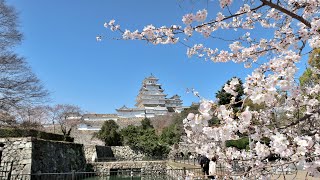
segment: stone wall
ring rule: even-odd
[[[84,148],[84,152],[86,161],[89,162],[94,162],[97,156],[96,150],[96,146],[94,145],[85,145]]]
[[[84,146],[84,151],[87,162],[106,161],[140,161],[145,159],[146,155],[138,151],[133,150],[128,146],[91,146],[93,145],[87,146],[88,145]]]
[[[79,130],[75,128],[75,129],[72,130],[71,135],[74,139],[74,142],[79,144],[90,145],[98,145],[103,146],[105,143],[102,141],[94,137],[94,133],[98,132],[99,131],[85,130]]]
[[[116,159],[119,160],[135,161],[139,161],[143,160],[146,156],[146,155],[138,151],[132,149],[128,146],[111,146],[111,148]]]
[[[71,172],[72,170],[77,171],[86,171],[86,162],[83,148],[82,144],[69,143],[65,142],[60,142],[40,140],[34,140],[32,145],[32,164],[31,173],[37,173],[42,172],[40,173],[57,172]]]
[[[136,117],[134,118],[119,118],[116,122],[119,126],[120,129],[124,128],[130,125],[139,126],[141,125],[142,118],[143,119],[145,118]]]
[[[3,146],[2,148],[0,167],[0,177],[2,176],[6,177],[8,174],[10,170],[12,174],[27,174],[31,173],[31,161],[32,155],[31,157],[32,147],[32,140],[29,136],[29,138],[0,138],[0,145]]]
[[[112,149],[108,146],[103,146],[89,145],[85,145],[84,147],[84,151],[86,160],[88,163],[92,162],[105,161],[112,161],[116,160],[113,153]]]
[[[0,176],[7,177],[10,171],[13,179],[18,179],[17,174],[32,174],[36,173],[63,172],[69,172],[73,170],[78,171],[86,171],[86,162],[83,149],[83,145],[79,144],[53,141],[41,140],[34,138],[28,137],[23,138],[0,138],[0,146],[3,146],[0,161]]]
[[[186,156],[189,154],[190,154],[194,157],[195,156],[197,156],[197,154],[196,150],[197,146],[193,144],[187,142],[187,138],[186,136],[182,136],[181,139],[181,141],[177,144],[171,147],[171,151],[169,152],[168,157],[170,159],[174,159],[175,155],[177,154],[181,155],[179,154],[183,153],[185,157]]]
[[[116,159],[114,155],[113,151],[110,146],[96,146],[96,150],[97,160],[95,161],[115,161]]]

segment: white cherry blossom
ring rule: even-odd
[[[220,12],[215,11],[218,7],[192,11],[182,16],[176,25],[158,27],[151,25],[144,26],[141,30],[121,30],[119,25],[114,20],[104,23],[104,27],[121,34],[122,39],[133,40],[143,40],[155,45],[164,44],[176,44],[181,38],[187,47],[187,57],[195,57],[221,63],[230,62],[241,63],[247,68],[255,68],[245,79],[243,85],[245,94],[243,98],[244,103],[251,102],[256,109],[248,108],[246,104],[234,110],[232,106],[236,102],[238,79],[234,79],[229,83],[225,84],[223,89],[233,96],[231,104],[221,105],[213,104],[214,101],[204,100],[200,103],[199,114],[190,114],[183,122],[188,141],[199,147],[195,150],[206,155],[218,154],[221,159],[226,160],[225,166],[232,171],[232,159],[243,160],[244,165],[253,167],[242,179],[249,178],[271,179],[269,175],[265,175],[264,170],[269,168],[265,158],[272,153],[282,158],[272,162],[274,166],[278,166],[281,170],[287,162],[302,165],[312,175],[320,177],[320,163],[319,159],[320,153],[320,136],[319,99],[320,85],[316,83],[302,89],[297,82],[298,63],[305,59],[310,50],[320,48],[320,0],[286,0],[282,1],[268,0],[255,0],[245,1],[219,0]],[[250,138],[250,151],[240,150],[233,147],[224,147],[226,140],[236,140],[244,137]],[[222,47],[206,47],[204,42],[191,43],[197,34],[209,40],[228,42],[228,46]],[[237,31],[240,35],[231,40],[226,37],[215,37],[225,31]],[[208,121],[214,113],[220,121],[219,126],[209,127]],[[320,75],[320,70],[316,67],[309,67],[315,75]],[[202,99],[198,92],[193,90],[194,95]],[[270,143],[264,143],[265,139],[269,139]]]

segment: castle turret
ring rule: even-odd
[[[138,108],[149,107],[156,107],[160,106],[161,107],[165,107],[166,99],[165,101],[166,94],[163,93],[164,90],[161,88],[161,84],[158,83],[158,79],[151,74],[152,75],[144,79],[142,83],[142,87],[141,87],[138,95],[136,99],[136,105]]]

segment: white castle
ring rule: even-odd
[[[139,93],[136,99],[135,108],[129,108],[124,106],[116,110],[119,118],[148,117],[146,118],[154,117],[160,115],[165,115],[169,112],[180,112],[185,108],[182,105],[182,101],[178,95],[175,95],[170,98],[166,98],[166,95],[158,82],[159,79],[152,75],[144,79],[142,83],[142,87],[140,88]]]
[[[178,95],[175,95],[170,98],[166,98],[167,94],[164,94],[164,90],[161,88],[161,84],[158,83],[158,79],[152,75],[143,80],[142,85],[137,96],[136,101],[135,108],[129,108],[124,106],[116,110],[118,114],[96,114],[92,113],[88,114],[84,114],[81,116],[77,115],[77,119],[83,120],[81,124],[78,125],[78,130],[99,131],[104,121],[111,120],[117,121],[118,124],[123,124],[120,126],[126,126],[126,123],[133,123],[140,122],[144,118],[148,117],[149,118],[161,115],[165,115],[171,112],[175,112],[180,113],[184,109],[189,107],[182,107],[182,101]]]

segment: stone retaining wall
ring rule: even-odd
[[[84,146],[80,144],[61,142],[42,140],[28,137],[26,138],[0,138],[1,158],[0,176],[4,174],[5,179],[11,169],[11,175],[18,174],[52,173],[70,172],[73,171],[83,172],[87,170],[86,158],[96,172],[110,172],[110,170],[116,170],[125,169],[123,170],[137,169],[148,172],[163,173],[166,168],[167,170],[167,161],[142,161],[145,157],[145,155],[137,151],[132,150],[129,146],[115,146],[111,147],[99,146]],[[93,157],[100,158],[110,157],[108,156],[116,158],[114,162],[91,162]],[[12,179],[18,179],[13,175]],[[181,176],[181,174],[179,173],[175,175]],[[3,167],[6,163],[6,169]]]
[[[84,152],[86,161],[89,162],[94,162],[97,156],[96,150],[96,146],[94,145],[86,145],[82,148],[84,148]]]
[[[29,136],[29,138],[0,138],[0,143],[3,147],[2,148],[0,167],[0,176],[6,176],[11,169],[12,174],[27,174],[31,173],[32,144],[32,140]]]
[[[138,151],[132,149],[128,146],[84,146],[85,157],[86,157],[87,162],[106,161],[140,161],[145,159],[146,155]]]
[[[48,141],[42,140],[33,140],[32,143],[32,165],[31,172],[34,173],[65,172],[77,171],[81,172],[86,171],[86,162],[83,148],[82,144],[69,143],[65,142]]]
[[[72,170],[79,171],[86,171],[86,162],[83,149],[83,145],[79,144],[63,142],[52,141],[42,140],[34,138],[28,137],[23,138],[0,138],[0,146],[2,151],[0,160],[0,177],[5,178],[5,180],[11,171],[12,179],[20,179],[15,175],[20,174],[49,173],[71,172]]]
[[[116,159],[119,160],[136,161],[140,161],[142,160],[147,156],[139,151],[131,149],[129,146],[111,146],[111,148]]]
[[[119,126],[120,129],[124,128],[130,125],[136,126],[140,126],[141,124],[142,119],[145,119],[141,117],[136,117],[134,118],[119,118],[116,122]]]

